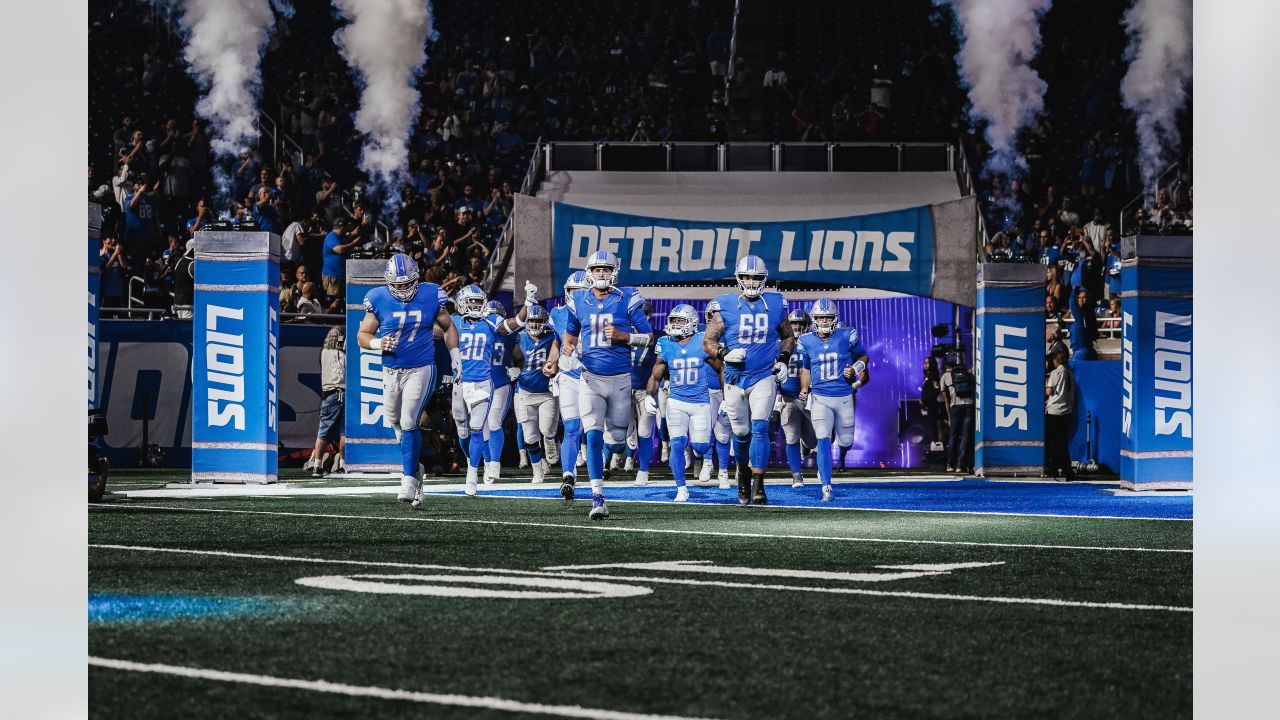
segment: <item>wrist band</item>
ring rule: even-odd
[[[381,339],[374,337],[369,342],[369,349],[374,350],[381,350]]]

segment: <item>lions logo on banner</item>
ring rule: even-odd
[[[730,277],[739,257],[756,254],[767,262],[772,280],[813,280],[819,272],[824,282],[884,289],[926,297],[932,291],[934,231],[928,206],[877,214],[830,219],[751,223],[677,220],[630,215],[557,203],[553,204],[554,268],[559,282],[584,265],[596,250],[608,250],[619,257],[629,286],[679,281],[720,280]]]

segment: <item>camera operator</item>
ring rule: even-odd
[[[949,418],[950,434],[947,450],[947,472],[973,472],[973,436],[974,430],[976,381],[973,375],[959,358],[948,358],[940,383],[943,394],[944,405]]]
[[[925,356],[923,363],[923,381],[920,391],[920,402],[921,412],[932,431],[931,442],[942,442],[947,436],[947,421],[939,373],[932,356]]]

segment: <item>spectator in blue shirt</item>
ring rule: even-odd
[[[156,205],[153,194],[160,184],[158,180],[148,188],[145,177],[139,176],[133,181],[133,192],[127,195],[124,201],[125,223],[124,243],[131,253],[135,248],[142,249],[151,243],[156,234]]]
[[[455,213],[459,210],[465,207],[472,213],[477,215],[484,211],[484,201],[477,197],[475,191],[473,184],[468,182],[463,186],[463,195],[454,201],[453,206]]]
[[[341,218],[334,223],[332,231],[324,238],[323,246],[322,285],[327,297],[339,299],[345,298],[344,288],[345,280],[345,260],[351,249],[359,245],[363,240],[358,236],[348,240],[347,235],[350,229],[350,221],[345,218]]]
[[[1106,290],[1108,297],[1118,297],[1120,292],[1121,268],[1121,261],[1119,249],[1116,245],[1112,244],[1108,248],[1106,263],[1106,275],[1105,279],[1106,285]]]
[[[277,206],[277,200],[273,195],[270,187],[264,185],[259,188],[253,207],[253,217],[260,229],[279,235],[283,234],[284,229]]]

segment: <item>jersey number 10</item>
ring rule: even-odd
[[[606,329],[612,325],[613,319],[611,315],[601,314],[590,315],[590,345],[594,347],[607,347],[611,344],[606,336]]]

